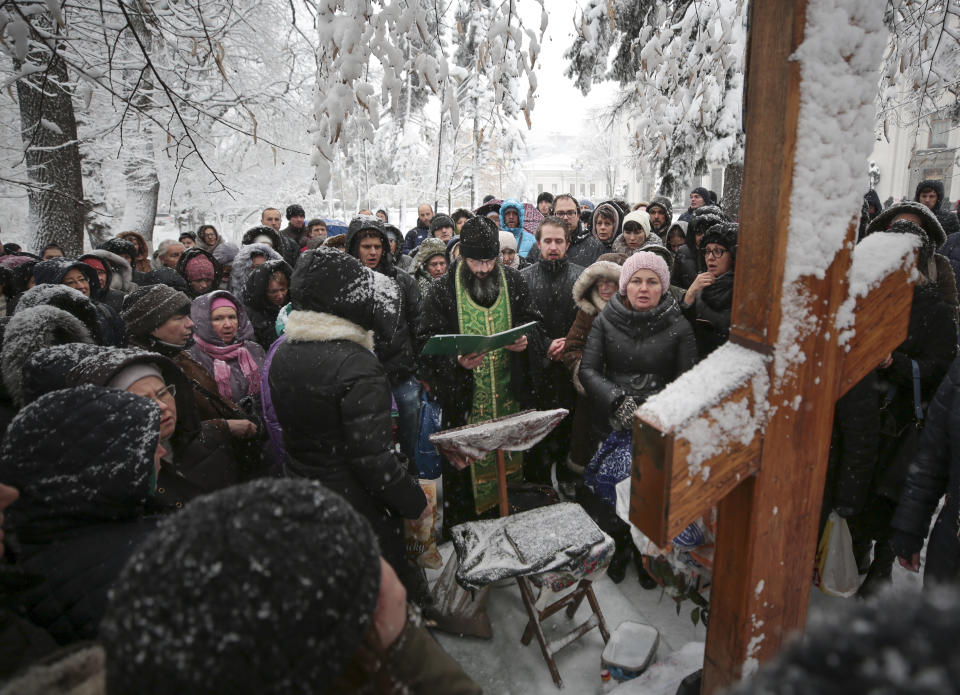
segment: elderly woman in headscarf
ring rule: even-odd
[[[264,349],[254,341],[254,331],[242,303],[232,294],[226,291],[218,290],[193,299],[191,307],[191,319],[195,325],[194,344],[189,353],[213,376],[222,397],[238,402],[248,396],[259,398],[260,388],[260,373],[265,357]]]

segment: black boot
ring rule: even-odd
[[[874,557],[864,581],[857,592],[857,596],[864,598],[872,596],[881,591],[889,585],[891,581],[893,563],[895,559],[893,551],[888,541],[878,541],[874,548]]]
[[[638,580],[642,587],[647,590],[653,589],[659,586],[655,579],[648,573],[643,564],[642,560],[642,556],[638,549],[634,547],[633,550],[633,558],[638,574]]]
[[[631,556],[631,552],[632,548],[628,545],[617,543],[615,551],[608,568],[607,573],[610,578],[614,583],[619,584],[625,577],[627,566]]]

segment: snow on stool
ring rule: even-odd
[[[504,578],[516,577],[529,619],[521,640],[525,646],[536,636],[555,683],[559,688],[563,685],[553,656],[560,650],[575,641],[594,628],[598,628],[605,643],[611,638],[588,576],[608,566],[614,547],[614,541],[599,528],[579,504],[560,503],[497,519],[464,523],[452,528],[452,538],[458,559],[457,582],[467,590],[480,588]],[[547,641],[541,621],[565,608],[568,618],[572,618],[584,599],[590,604],[591,617],[568,633]],[[538,608],[532,585],[553,590],[568,588],[579,580],[576,589],[543,608]]]

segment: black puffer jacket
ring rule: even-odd
[[[350,225],[346,240],[346,252],[355,258],[359,256],[359,232],[374,229],[379,233],[383,251],[380,261],[375,271],[393,280],[397,288],[401,303],[398,316],[396,333],[386,338],[376,335],[375,351],[388,375],[392,386],[397,386],[416,372],[416,358],[413,347],[416,340],[416,328],[419,321],[421,298],[419,285],[412,275],[394,267],[387,234],[383,230],[382,223],[377,219],[378,227],[364,226],[375,224],[368,219],[362,224],[358,224],[356,220],[364,218],[355,218]]]
[[[271,397],[282,431],[287,458],[285,469],[289,475],[315,479],[346,498],[372,524],[380,540],[383,556],[398,570],[405,564],[402,518],[417,518],[427,502],[420,487],[394,454],[391,433],[391,387],[383,367],[373,353],[373,328],[391,334],[395,330],[396,292],[384,291],[383,276],[361,266],[354,258],[331,249],[323,248],[305,253],[292,277],[291,297],[293,308],[285,328],[286,340],[276,349],[268,375]]]
[[[20,490],[20,499],[7,511],[21,547],[17,560],[24,571],[44,576],[43,583],[27,591],[23,600],[30,620],[50,633],[61,644],[94,638],[106,607],[108,591],[134,549],[155,524],[143,517],[146,503],[155,491],[154,455],[159,434],[160,410],[151,400],[119,391],[89,385],[48,393],[22,409],[11,424],[0,452],[0,479]]]
[[[892,523],[895,532],[892,541],[895,552],[904,558],[920,551],[932,516],[944,494],[946,500],[931,533],[926,556],[925,582],[929,579],[944,582],[955,582],[960,576],[960,454],[960,359],[956,359],[951,366],[928,409],[925,427],[921,435],[914,462],[910,467]]]
[[[419,376],[431,386],[431,392],[440,402],[443,408],[444,428],[465,424],[472,407],[473,395],[473,372],[460,366],[455,356],[421,356]],[[446,273],[431,284],[424,299],[418,333],[418,353],[431,336],[443,334],[460,333],[454,272],[469,272],[463,262],[459,260]],[[534,407],[542,375],[541,366],[546,350],[546,336],[540,327],[528,335],[528,349],[521,352],[510,352],[511,382],[511,393],[522,407]],[[517,326],[542,319],[525,280],[519,271],[504,267],[513,325]]]
[[[255,268],[248,278],[243,290],[242,299],[246,308],[248,317],[254,328],[256,340],[265,350],[269,350],[273,342],[277,339],[276,320],[280,308],[272,303],[267,296],[267,291],[271,276],[275,273],[281,273],[286,276],[289,285],[292,273],[290,266],[283,260],[271,260]]]
[[[622,295],[615,294],[594,322],[583,353],[579,377],[600,419],[608,419],[626,397],[632,397],[638,406],[696,363],[696,345],[691,327],[682,315],[672,294],[665,293],[658,306],[646,311],[635,311],[626,306]]]
[[[115,349],[89,357],[79,362],[67,375],[67,383],[73,387],[87,383],[105,387],[125,368],[138,364],[154,364],[160,369],[166,384],[176,388],[175,402],[177,413],[176,428],[169,441],[170,449],[162,461],[155,502],[159,508],[178,508],[194,497],[240,483],[254,475],[255,471],[242,471],[234,458],[227,433],[212,422],[200,422],[190,385],[183,373],[171,360],[158,354],[139,349]]]
[[[960,231],[960,222],[956,213],[944,207],[945,198],[943,181],[938,180],[923,180],[918,183],[915,193],[914,201],[919,202],[920,191],[926,188],[932,188],[937,194],[937,200],[932,209],[942,227],[944,232],[948,237],[956,232]]]

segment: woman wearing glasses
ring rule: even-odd
[[[158,354],[136,349],[114,349],[104,353],[97,353],[79,362],[70,372],[67,378],[69,385],[92,384],[125,391],[153,401],[160,408],[160,440],[165,450],[158,475],[155,502],[163,509],[178,508],[194,497],[241,482],[243,478],[225,432],[213,422],[201,422],[188,381],[183,372],[169,359]]]
[[[738,224],[729,222],[714,225],[707,230],[699,244],[699,249],[707,271],[699,273],[686,292],[682,307],[685,315],[693,323],[699,359],[703,358],[726,341],[729,337],[738,228]]]

